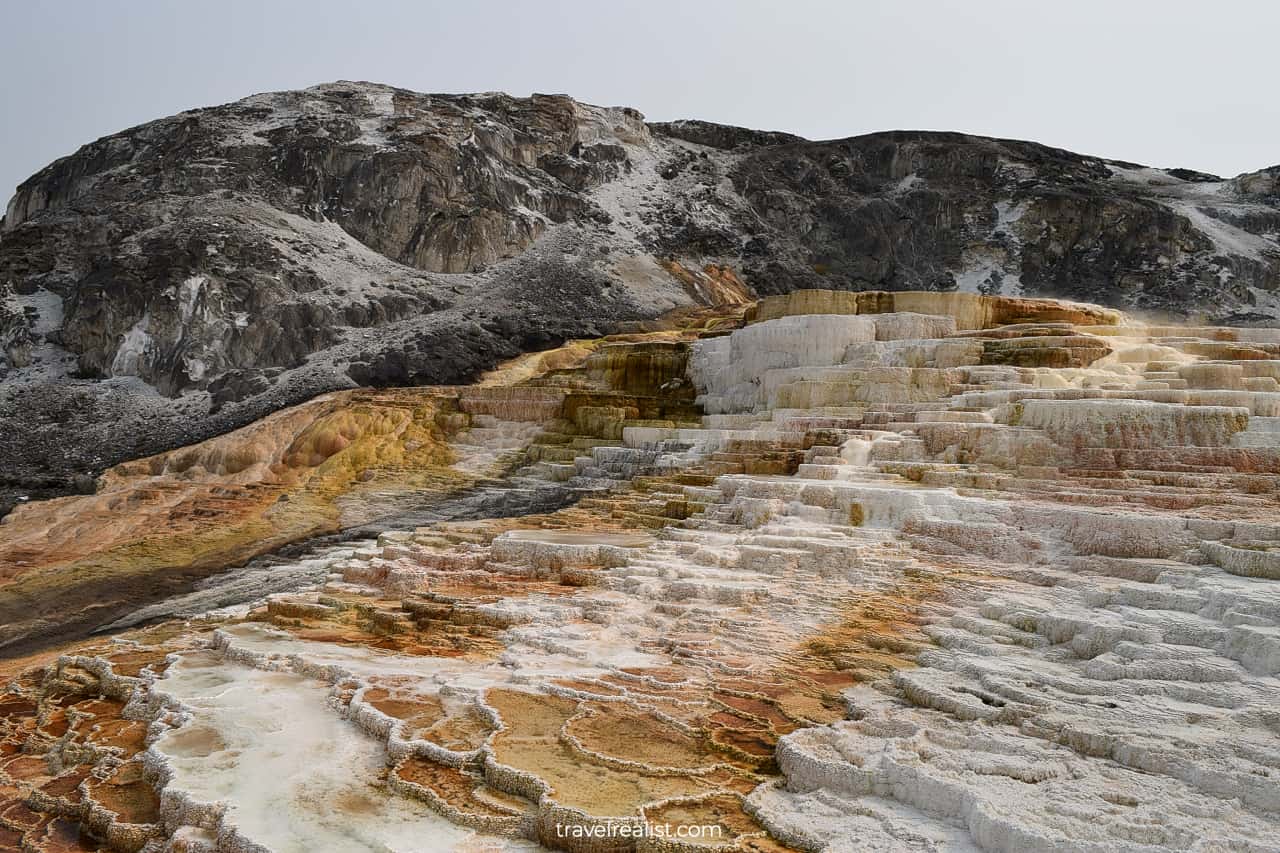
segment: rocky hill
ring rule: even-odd
[[[1280,318],[1280,166],[1231,179],[1102,160],[1029,143],[942,133],[892,132],[825,142],[691,121],[648,125],[634,109],[587,106],[564,96],[425,95],[376,84],[340,82],[186,112],[101,139],[48,166],[19,187],[0,228],[0,452],[0,510],[18,496],[92,490],[94,476],[108,465],[210,437],[323,391],[357,386],[465,382],[501,359],[575,338],[617,331],[677,309],[813,288],[844,290],[948,290],[1085,299],[1147,315],[1245,326]]]

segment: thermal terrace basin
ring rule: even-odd
[[[173,775],[165,792],[165,809],[178,808],[182,823],[193,823],[224,805],[217,834],[224,839],[230,834],[247,850],[259,845],[278,853],[307,853],[324,850],[398,852],[430,850],[485,851],[527,851],[543,849],[530,841],[487,836],[451,823],[421,803],[389,793],[379,780],[384,770],[384,749],[327,706],[329,685],[288,672],[266,671],[232,663],[212,652],[183,654],[157,686],[188,709],[191,718],[183,725],[163,733],[152,748]]]

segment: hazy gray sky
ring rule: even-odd
[[[1280,163],[1280,49],[1280,5],[1266,0],[1197,2],[974,0],[955,2],[648,0],[644,2],[493,2],[470,0],[403,2],[141,2],[0,2],[0,197],[44,164],[95,138],[179,110],[238,99],[248,94],[341,79],[373,80],[421,91],[565,92],[590,103],[635,106],[652,120],[693,117],[829,139],[892,128],[943,129],[1028,139],[1077,151],[1161,166],[1180,166],[1229,175]]]

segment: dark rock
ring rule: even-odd
[[[209,437],[325,391],[351,386],[467,382],[505,358],[581,336],[597,336],[706,296],[660,270],[726,267],[762,296],[801,288],[966,290],[1068,297],[1177,317],[1274,323],[1280,279],[1280,166],[1225,180],[1188,170],[1161,171],[1023,142],[947,133],[896,131],[825,142],[698,121],[646,124],[635,110],[587,106],[562,95],[426,95],[374,84],[342,82],[194,110],[107,136],[46,167],[19,187],[0,225],[0,483],[0,504],[80,490],[108,465]]]

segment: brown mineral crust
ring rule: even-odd
[[[596,681],[590,681],[574,679],[562,679],[554,679],[551,684],[558,687],[562,687],[573,691],[592,695],[613,696],[621,695],[621,690],[617,687],[607,684],[603,679]]]
[[[138,676],[144,668],[158,675],[164,672],[168,665],[166,654],[163,650],[150,650],[118,652],[109,655],[104,658],[111,663],[113,672],[119,675],[132,676]]]
[[[96,853],[109,849],[99,844],[86,834],[75,822],[62,818],[48,819],[42,831],[26,833],[26,841],[33,850],[44,853]]]
[[[450,806],[467,815],[478,816],[507,817],[517,815],[531,807],[530,803],[508,795],[495,795],[490,791],[480,794],[484,787],[483,778],[458,769],[444,766],[413,755],[400,763],[391,771],[399,778],[426,788]]]
[[[303,537],[339,529],[337,499],[358,496],[369,484],[357,475],[383,465],[397,469],[401,491],[443,494],[463,488],[471,479],[449,469],[450,456],[435,420],[442,396],[429,390],[376,394],[345,392],[328,396],[201,445],[126,464],[107,473],[100,493],[26,506],[4,518],[5,545],[0,547],[0,615],[8,615],[10,642],[40,639],[41,643],[87,621],[97,621],[188,585],[191,581]]]
[[[582,758],[560,741],[560,733],[566,722],[579,711],[578,703],[549,696],[539,696],[512,691],[488,691],[485,699],[501,716],[505,728],[493,738],[494,757],[501,764],[533,774],[547,783],[557,803],[603,817],[635,815],[644,803],[675,796],[685,796],[705,790],[705,783],[695,777],[654,776],[592,762],[592,778],[585,778],[580,771]]]
[[[953,316],[961,330],[981,329],[1025,323],[1066,323],[1074,326],[1117,325],[1121,316],[1120,312],[1096,306],[1050,299],[1033,299],[960,293],[940,293],[868,291],[856,292],[805,289],[778,296],[768,296],[746,312],[748,323],[762,322],[780,317],[810,314],[880,314],[900,312]]]
[[[422,728],[428,728],[443,718],[444,710],[440,700],[430,697],[395,694],[386,688],[377,687],[366,690],[363,696],[364,700],[374,707],[390,716],[396,717],[410,724],[411,730],[415,731]]]
[[[652,824],[669,825],[673,827],[696,827],[706,836],[699,838],[690,838],[687,843],[710,846],[729,843],[744,836],[763,836],[758,843],[769,842],[764,827],[743,810],[741,798],[730,795],[715,795],[692,801],[678,801],[655,808],[646,808],[644,812],[646,819]],[[744,848],[750,850],[785,850],[782,846],[773,841],[774,847]]]
[[[32,668],[10,683],[11,692],[0,695],[0,757],[0,793],[0,828],[17,832],[13,848],[37,851],[135,851],[148,840],[159,836],[159,793],[145,776],[139,755],[146,747],[148,720],[125,718],[130,686],[122,697],[103,695],[108,686],[95,674],[64,655],[48,666]],[[102,661],[112,676],[130,680],[147,667],[162,669],[168,653],[189,647],[189,637],[169,646],[147,647],[138,643],[165,635],[163,628],[135,632],[127,644],[82,643],[79,648],[65,651]],[[123,672],[111,672],[116,664]]]
[[[466,751],[480,748],[487,740],[494,727],[475,709],[470,707],[461,713],[449,715],[425,730],[418,732],[420,738],[454,751]]]
[[[564,733],[577,740],[585,751],[631,763],[653,767],[674,768],[694,772],[714,766],[720,759],[700,739],[675,729],[666,721],[649,714],[615,709],[609,705],[594,706],[565,724]]]
[[[144,779],[142,764],[138,760],[123,764],[104,780],[92,780],[88,782],[86,795],[96,803],[116,814],[118,822],[134,824],[155,824],[159,818],[159,799],[152,785]]]
[[[70,805],[78,804],[81,800],[82,794],[80,786],[89,776],[91,768],[83,767],[63,774],[40,786],[40,791],[50,797],[59,799]]]
[[[741,696],[719,691],[712,695],[713,701],[723,705],[733,714],[766,725],[777,735],[783,735],[806,723],[792,718],[781,709],[776,701],[756,695]]]
[[[698,303],[710,305],[729,306],[746,306],[753,301],[752,291],[739,277],[732,267],[725,265],[707,264],[700,270],[692,270],[673,259],[668,259],[661,262],[661,266],[683,284],[691,297]]]

